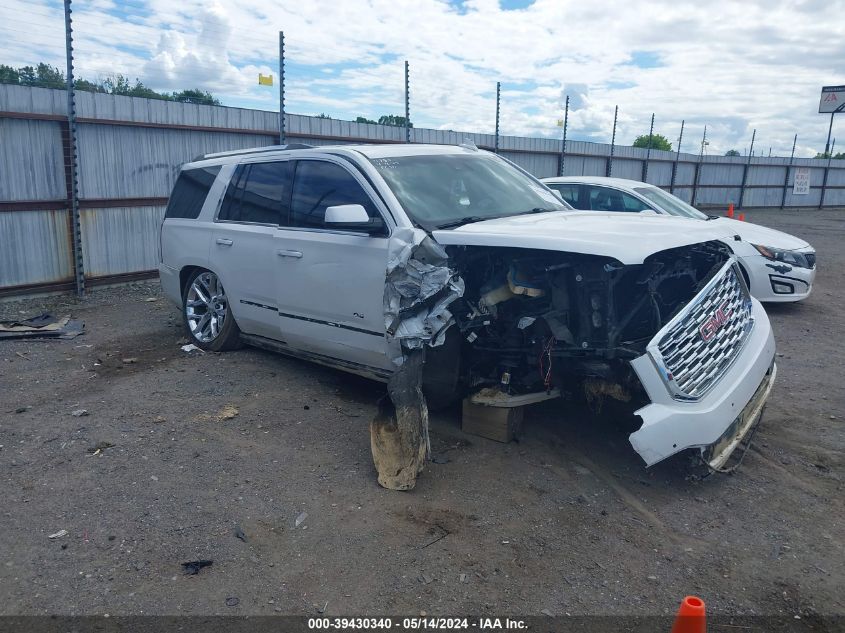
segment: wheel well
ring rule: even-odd
[[[197,271],[202,270],[207,270],[202,267],[198,266],[186,266],[180,270],[180,291],[183,298],[185,294],[186,288],[188,281],[193,274]]]

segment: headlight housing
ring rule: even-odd
[[[803,268],[813,268],[815,258],[814,254],[806,254],[797,251],[785,250],[762,245],[752,244],[757,251],[764,257],[770,260],[784,263]],[[812,257],[807,256],[812,255]]]

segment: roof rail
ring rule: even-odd
[[[200,160],[248,154],[253,154],[277,151],[297,150],[313,148],[315,146],[301,143],[290,143],[283,145],[276,145],[266,146],[221,152],[210,153],[199,156],[193,160]]]

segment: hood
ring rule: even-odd
[[[721,217],[708,223],[729,227],[730,232],[740,235],[743,241],[756,244],[784,250],[801,250],[810,246],[806,241],[786,233],[759,225],[739,220]]]
[[[589,254],[614,258],[624,264],[640,264],[652,254],[669,249],[712,240],[733,241],[734,228],[726,224],[672,216],[574,211],[562,211],[531,215],[522,215],[476,222],[453,229],[433,231],[433,238],[442,245],[462,245],[525,248]]]

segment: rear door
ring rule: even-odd
[[[217,216],[211,243],[211,267],[219,276],[229,299],[230,307],[242,332],[276,339],[280,338],[276,300],[278,259],[275,254],[275,239],[282,217],[287,215],[290,187],[290,163],[285,161],[243,163],[236,167]]]
[[[592,210],[602,211],[623,212],[639,212],[652,209],[649,205],[636,197],[620,190],[602,186],[594,185],[584,185],[584,197],[587,204],[585,208]]]
[[[355,364],[384,369],[390,367],[385,336],[383,297],[386,272],[389,229],[377,235],[327,228],[324,224],[325,209],[330,206],[345,204],[361,204],[371,217],[386,217],[386,210],[369,183],[352,166],[341,160],[301,159],[295,161],[289,219],[286,226],[280,227],[275,242],[275,267],[278,272],[276,289],[282,338],[291,345],[314,353]]]
[[[547,183],[547,186],[560,192],[562,198],[574,208],[577,209],[584,209],[589,208],[583,204],[584,200],[581,194],[582,190],[582,186],[576,183]]]

